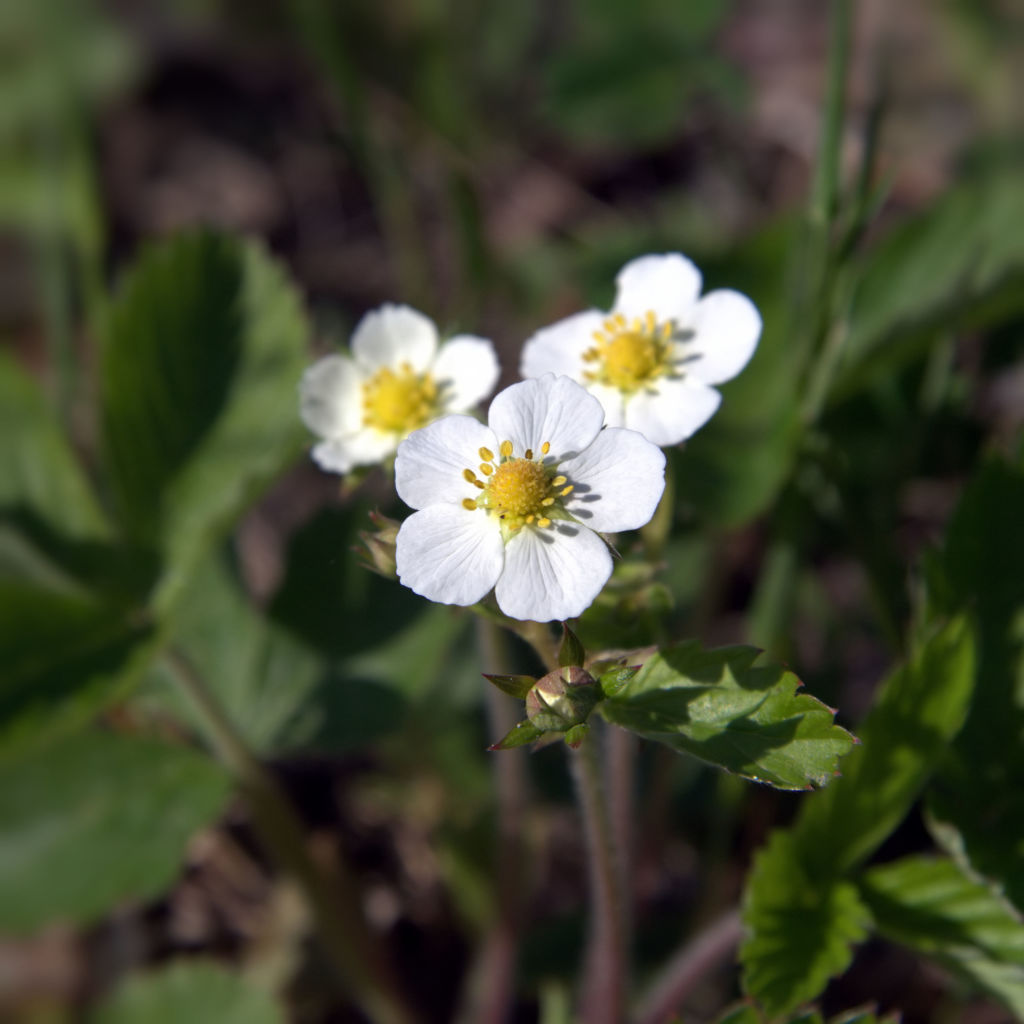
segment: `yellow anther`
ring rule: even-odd
[[[563,475],[557,475],[551,482],[552,487],[559,487],[567,482],[567,478]]]
[[[511,456],[513,451],[513,446],[510,440],[501,441],[500,448],[500,452],[501,456],[507,458]]]
[[[535,520],[535,515],[531,513],[531,514],[527,515],[525,519],[525,524],[532,524]]]
[[[555,500],[554,498],[549,496],[545,498],[541,501],[541,506],[548,507],[554,504]]]
[[[485,484],[477,478],[472,481],[477,488],[482,490],[485,489]]]
[[[403,363],[397,371],[389,367],[381,368],[363,384],[361,399],[364,425],[384,432],[404,434],[423,426],[436,416],[439,410],[437,385],[429,374],[417,374],[408,363]]]
[[[481,463],[479,467],[480,471],[486,476],[490,476],[494,471],[494,466],[489,463]]]
[[[575,485],[571,485],[571,484],[563,488],[559,493],[562,497],[566,496],[573,491]]]
[[[628,318],[622,313],[611,314],[604,322],[604,332],[594,332],[594,344],[582,353],[582,362],[586,368],[583,373],[583,381],[614,387],[627,396],[648,388],[659,378],[677,374],[673,348],[673,326],[671,321],[660,323],[654,310],[648,310],[642,314]]]
[[[545,455],[549,453],[551,447],[550,442],[544,442],[541,448],[541,452]]]
[[[540,517],[537,521],[537,526],[544,528],[551,526],[551,520],[546,517]]]
[[[488,447],[480,447],[477,452],[483,460],[487,462],[492,462],[494,459],[494,455]]]
[[[476,474],[471,469],[465,468],[462,474],[465,480],[470,483],[476,483],[477,479]]]
[[[528,461],[533,459],[533,451],[531,448],[527,448],[525,452],[525,457]]]
[[[469,511],[473,511],[478,508],[477,504],[475,500],[471,498],[466,498],[462,500],[462,505],[465,509]]]

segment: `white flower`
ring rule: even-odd
[[[386,304],[362,317],[351,338],[351,357],[337,353],[319,360],[306,371],[300,383],[300,411],[304,424],[322,439],[312,450],[313,459],[325,470],[344,473],[356,466],[380,462],[395,451],[402,438],[444,414],[467,411],[489,395],[500,373],[496,356],[490,341],[467,335],[457,336],[440,345],[436,326],[430,319],[406,305]]]
[[[636,432],[620,428],[602,429],[604,414],[599,402],[569,378],[550,374],[507,387],[491,403],[487,426],[468,416],[449,416],[411,434],[399,447],[394,475],[399,496],[416,511],[403,524],[397,537],[397,569],[400,580],[415,592],[439,603],[469,605],[481,600],[493,587],[501,611],[515,619],[545,621],[581,615],[599,593],[613,570],[608,547],[599,534],[639,528],[652,517],[664,488],[665,454]]]
[[[520,370],[524,377],[537,377],[548,372],[568,375],[581,383],[602,402],[608,425],[634,428],[658,446],[673,445],[689,437],[711,417],[719,406],[721,395],[711,386],[731,379],[749,362],[759,340],[762,323],[757,309],[746,296],[731,290],[715,290],[701,297],[702,275],[686,257],[674,253],[640,257],[626,264],[617,276],[617,297],[610,314],[592,310],[575,314],[535,333],[524,345]]]

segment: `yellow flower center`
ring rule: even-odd
[[[406,434],[425,425],[439,413],[438,387],[429,373],[417,374],[408,363],[403,363],[397,370],[382,368],[364,383],[362,399],[363,411],[363,425],[387,432]]]
[[[470,468],[463,471],[464,478],[480,492],[476,498],[465,498],[462,503],[468,511],[482,509],[498,518],[505,541],[524,526],[550,527],[553,517],[559,517],[563,511],[560,500],[573,492],[573,485],[555,468],[544,463],[542,458],[550,452],[550,442],[545,442],[540,448],[541,459],[535,459],[533,449],[526,449],[522,457],[514,457],[512,441],[506,440],[500,444],[498,458],[486,447],[479,448],[481,462],[478,468],[483,480]]]
[[[660,377],[673,375],[676,371],[673,355],[673,321],[658,322],[653,311],[648,311],[644,318],[634,318],[630,323],[622,313],[609,317],[603,324],[603,330],[593,333],[595,344],[584,352],[583,359],[591,368],[585,370],[583,375],[585,382],[609,385],[629,395],[647,386]]]

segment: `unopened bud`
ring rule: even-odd
[[[368,514],[374,526],[373,530],[359,531],[358,535],[363,547],[355,549],[365,567],[391,580],[396,576],[396,541],[400,523],[374,511]]]
[[[564,732],[584,723],[600,698],[600,691],[593,676],[579,666],[568,666],[557,669],[540,678],[526,696],[526,709],[529,720],[536,726],[546,732]]]

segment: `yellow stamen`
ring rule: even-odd
[[[550,513],[564,514],[559,505],[560,499],[572,491],[572,485],[567,485],[567,477],[535,458],[533,448],[525,449],[523,457],[513,457],[513,442],[506,440],[499,445],[500,460],[487,448],[478,449],[480,456],[486,460],[478,466],[484,480],[479,479],[472,469],[463,469],[463,478],[484,492],[477,498],[464,498],[461,505],[469,511],[480,509],[497,517],[505,541],[524,527],[549,527],[553,521]],[[540,448],[541,455],[547,455],[551,449],[550,442],[543,442]]]
[[[406,434],[425,425],[440,412],[438,386],[429,373],[417,374],[408,363],[403,363],[398,370],[386,367],[379,370],[362,385],[363,425],[385,432]]]
[[[605,318],[603,331],[594,332],[594,345],[584,351],[582,358],[584,365],[588,367],[582,374],[587,383],[600,383],[617,389],[627,396],[651,386],[657,379],[678,374],[673,343],[674,323],[670,320],[659,322],[654,311],[648,310],[641,316],[636,316],[629,320],[620,312]]]

